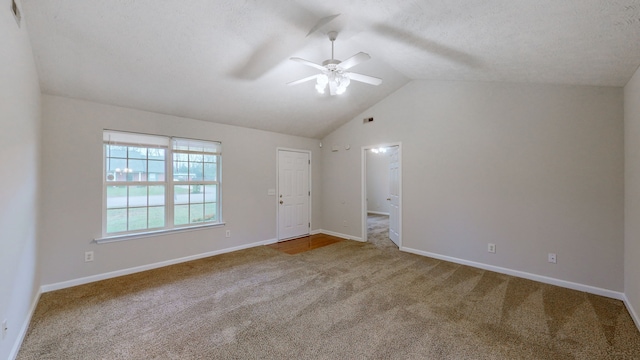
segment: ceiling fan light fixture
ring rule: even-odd
[[[341,94],[345,92],[350,83],[350,79],[347,75],[339,73],[338,72],[336,77],[337,87],[336,92],[337,94]]]
[[[340,72],[330,70],[328,74],[322,74],[317,77],[316,89],[320,94],[324,94],[327,87],[335,89],[335,95],[343,94],[346,90],[350,83],[350,79],[347,74]]]
[[[321,94],[323,94],[325,93],[325,89],[329,81],[329,80],[326,74],[322,74],[317,76],[316,90]]]

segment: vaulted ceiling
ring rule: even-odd
[[[636,0],[392,0],[263,1],[259,0],[137,0],[115,1],[93,0],[23,0],[23,14],[28,26],[43,92],[155,112],[315,138],[320,138],[414,79],[553,83],[579,85],[624,86],[640,64],[640,1]],[[345,94],[333,97],[316,93],[313,81],[289,87],[287,82],[315,74],[316,69],[288,60],[293,56],[319,63],[331,57],[331,45],[326,35],[331,29],[339,32],[335,45],[335,58],[343,60],[360,51],[370,54],[373,59],[353,67],[352,71],[383,78],[382,86],[374,86],[352,82]],[[341,14],[308,36],[308,32],[324,17]]]

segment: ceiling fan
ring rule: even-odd
[[[298,80],[286,83],[291,86],[316,79],[316,89],[319,93],[324,94],[327,87],[331,96],[344,93],[352,80],[376,86],[382,84],[382,79],[366,75],[345,71],[354,66],[370,59],[370,55],[360,52],[343,61],[334,59],[334,42],[337,37],[337,32],[331,30],[328,34],[332,49],[331,59],[325,60],[322,65],[303,59],[295,57],[289,59],[317,69],[321,71],[321,73]]]

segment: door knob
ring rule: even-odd
[[[283,204],[283,201],[281,199],[279,203],[282,204]]]

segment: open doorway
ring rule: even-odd
[[[362,185],[363,191],[362,196],[363,202],[362,207],[363,211],[362,228],[364,240],[379,247],[388,248],[401,248],[401,170],[400,143],[378,145],[362,147]]]

